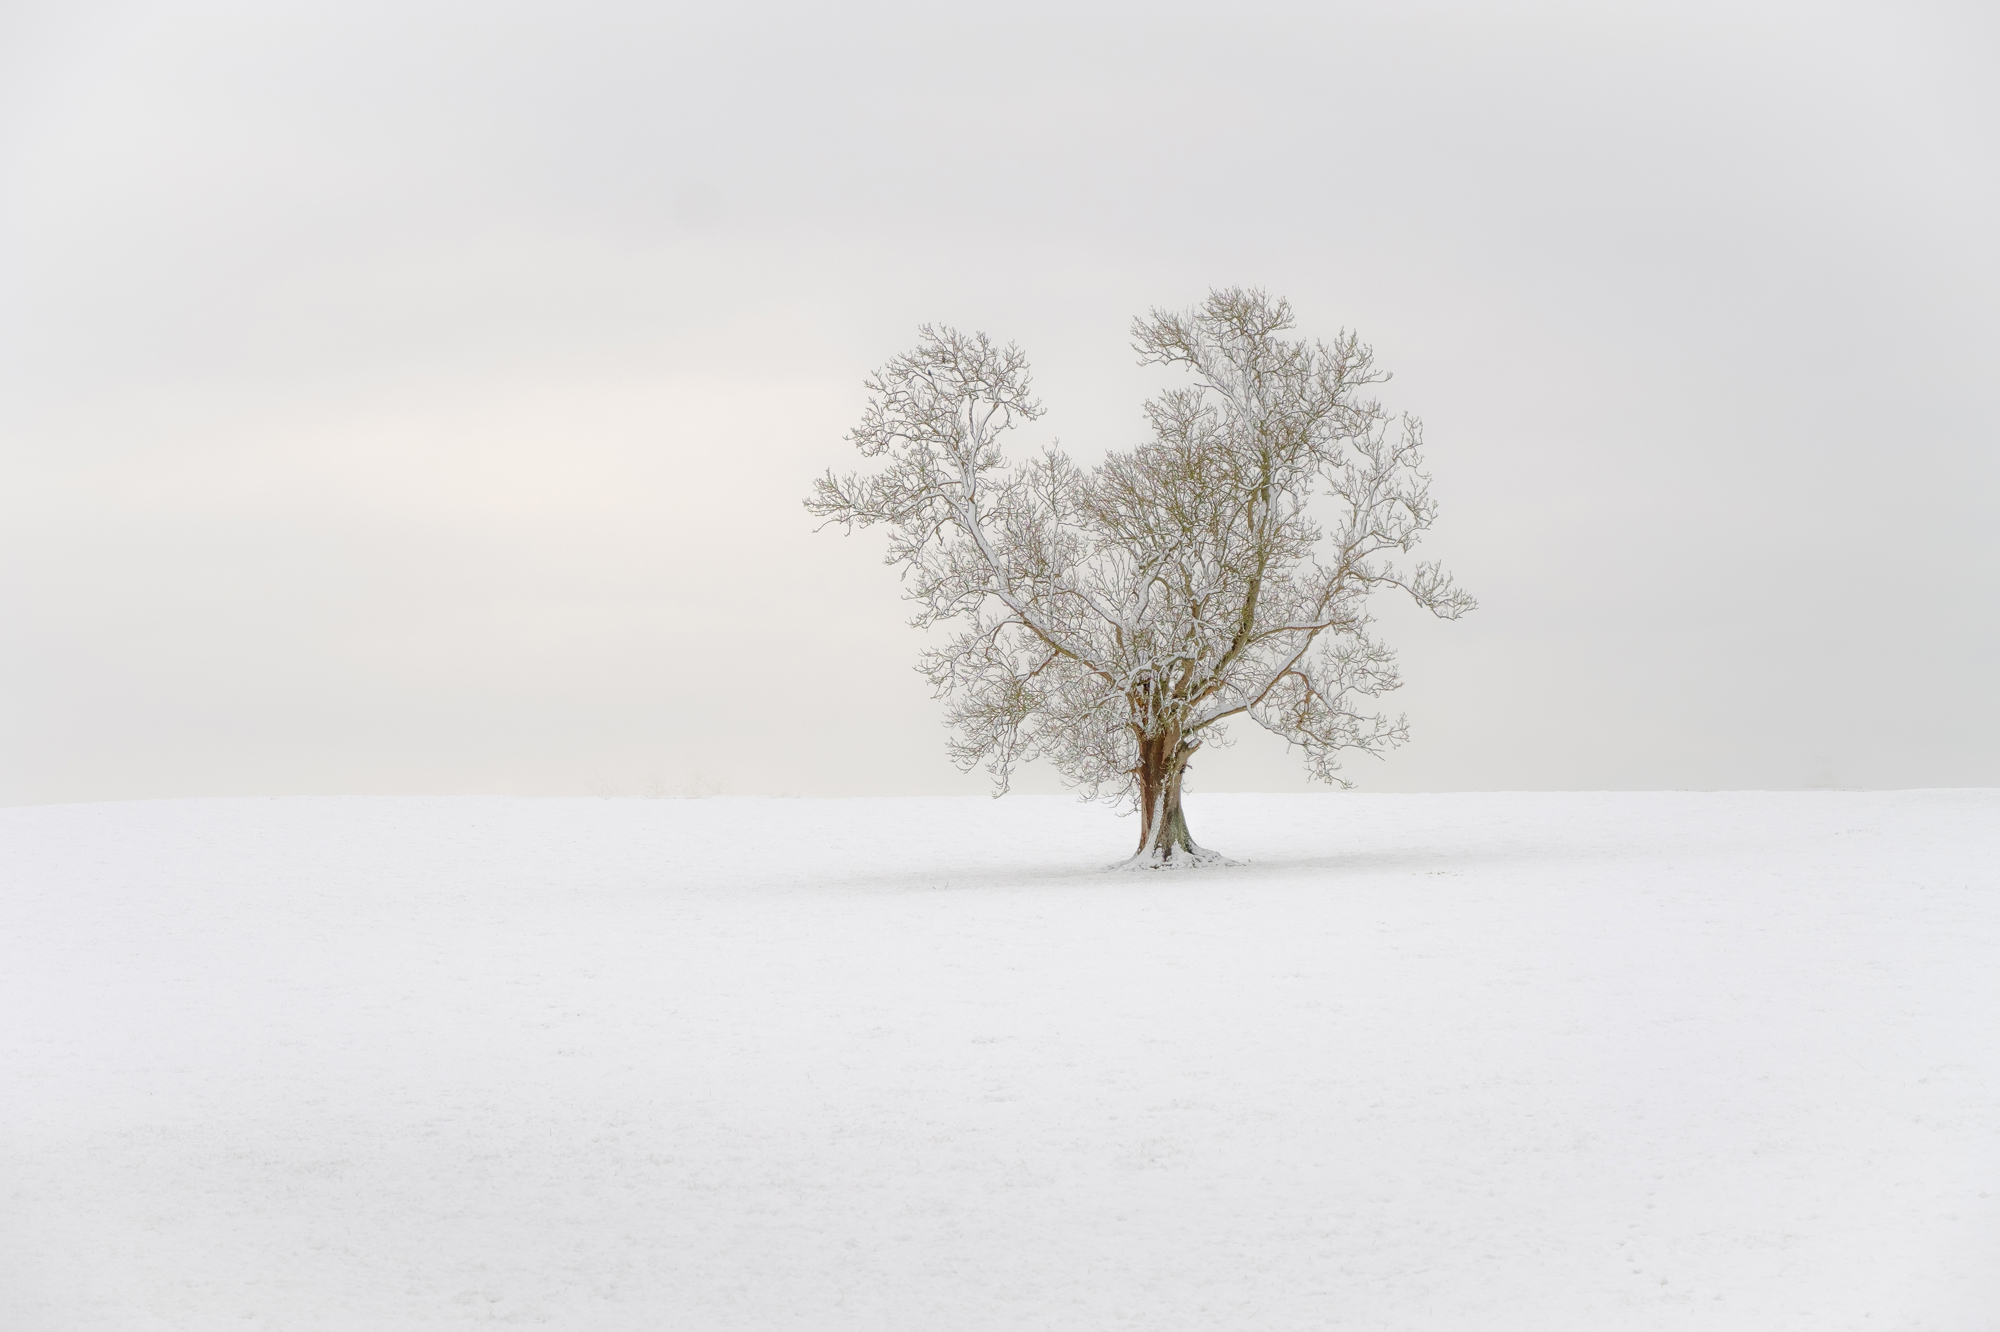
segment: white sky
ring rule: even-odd
[[[849,465],[862,376],[936,320],[1020,341],[1033,359],[1051,433],[1084,458],[1137,440],[1151,375],[1132,366],[1125,328],[1148,305],[1188,305],[1212,285],[1260,284],[1293,300],[1308,334],[1357,327],[1397,376],[1386,399],[1424,416],[1443,517],[1431,544],[1484,603],[1456,626],[1386,616],[1404,660],[1413,745],[1351,771],[1368,789],[2000,785],[2000,401],[2000,25],[1967,6],[1549,4],[719,7],[482,4],[95,5],[71,1],[0,12],[0,801],[310,792],[905,793],[983,790],[952,769],[878,537],[814,534],[799,502],[818,470]],[[1251,739],[1197,766],[1197,789],[1303,789],[1296,761]]]

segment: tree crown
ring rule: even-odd
[[[1341,751],[1382,752],[1407,738],[1407,724],[1362,707],[1400,684],[1391,652],[1371,637],[1367,597],[1391,586],[1442,618],[1458,618],[1476,604],[1435,563],[1399,564],[1435,519],[1417,419],[1391,416],[1365,390],[1385,379],[1367,346],[1345,331],[1330,343],[1280,337],[1294,325],[1291,306],[1257,291],[1220,290],[1189,312],[1152,311],[1131,330],[1141,362],[1186,370],[1189,380],[1145,403],[1151,438],[1085,471],[1054,446],[1014,464],[1003,457],[1002,437],[1042,416],[1022,351],[948,328],[922,327],[918,345],[868,378],[869,404],[851,442],[886,465],[869,474],[824,475],[806,504],[814,514],[845,527],[885,525],[920,627],[953,621],[957,632],[922,655],[921,668],[948,706],[952,756],[964,768],[984,763],[1003,791],[1016,763],[1040,757],[1095,795],[1132,792],[1145,748],[1184,758],[1243,716],[1301,748],[1312,775],[1342,785]]]

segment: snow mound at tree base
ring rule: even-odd
[[[1204,847],[1196,846],[1191,851],[1174,847],[1163,853],[1136,855],[1107,867],[1119,871],[1176,870],[1238,866],[1243,863]]]

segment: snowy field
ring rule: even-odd
[[[387,1331],[494,1323],[606,1330],[727,1329],[1996,1329],[2000,1308],[2000,791],[1887,793],[1191,797],[1195,835],[1248,865],[1183,874],[1109,874],[1134,824],[1069,800],[220,800],[0,809],[0,1327]]]

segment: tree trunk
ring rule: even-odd
[[[1222,857],[1193,842],[1182,808],[1182,789],[1188,761],[1194,747],[1182,744],[1177,734],[1141,740],[1138,774],[1142,828],[1137,852],[1127,864],[1139,868],[1165,868],[1222,862]]]

